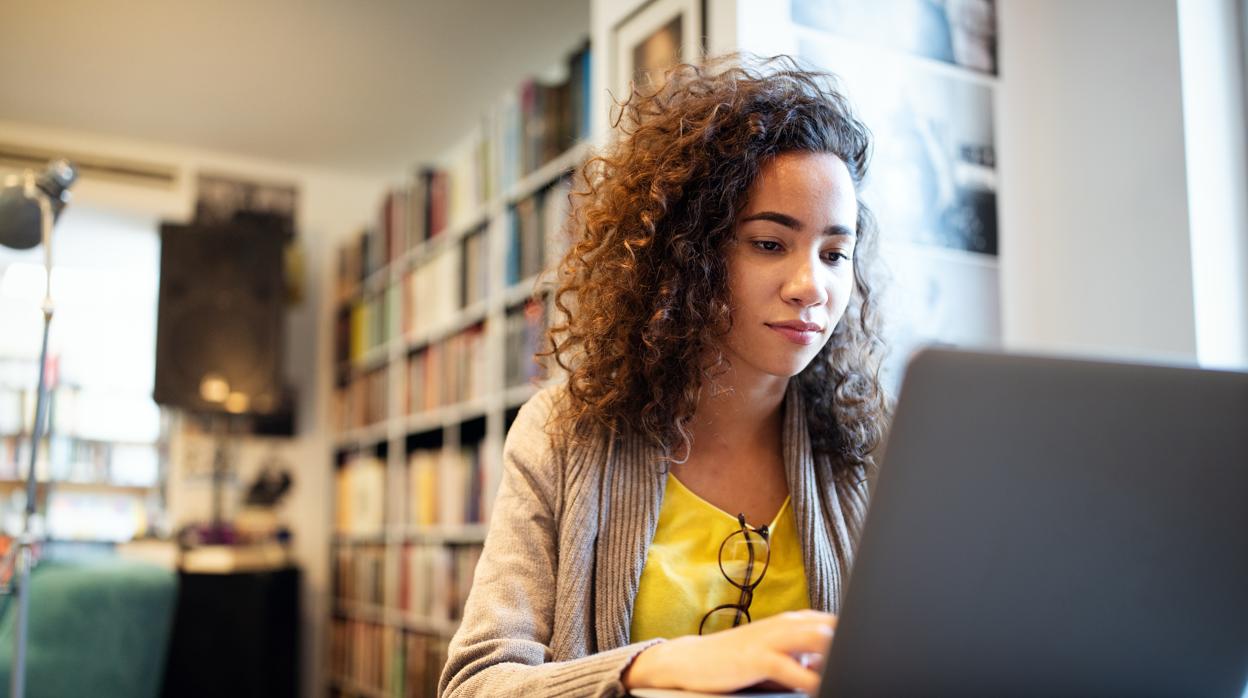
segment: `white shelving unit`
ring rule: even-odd
[[[409,437],[439,444],[444,458],[450,457],[464,442],[462,428],[472,422],[475,437],[484,421],[481,449],[486,478],[485,499],[491,501],[501,474],[502,447],[509,415],[539,390],[537,385],[505,385],[505,329],[508,310],[524,305],[533,298],[538,274],[504,288],[498,281],[505,278],[509,239],[509,208],[547,188],[580,166],[588,156],[589,145],[581,143],[516,182],[463,221],[398,256],[393,262],[365,278],[357,292],[360,297],[383,293],[407,274],[480,230],[485,232],[490,283],[483,299],[458,310],[451,318],[425,331],[405,337],[401,333],[368,352],[351,366],[352,378],[376,371],[385,371],[386,417],[374,424],[337,433],[333,438],[334,461],[348,453],[385,450],[386,483],[406,483]],[[336,558],[332,551],[346,547],[383,549],[384,604],[362,604],[334,598],[332,616],[449,640],[459,625],[457,620],[425,617],[401,609],[398,597],[403,548],[410,545],[449,546],[480,545],[484,540],[489,524],[415,526],[389,512],[381,535],[335,535],[331,541],[331,565]],[[450,337],[484,321],[486,389],[478,398],[412,414],[404,414],[403,392],[408,390],[406,362],[412,352]],[[330,680],[331,693],[364,696],[388,695],[382,689],[336,674]],[[561,247],[548,237],[544,242],[545,268],[552,264]],[[403,301],[390,308],[392,327],[402,327],[397,314],[403,312]],[[549,318],[553,299],[544,298]],[[387,492],[387,505],[397,499]]]

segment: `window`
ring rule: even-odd
[[[149,531],[163,515],[163,442],[161,412],[152,399],[159,272],[159,226],[156,219],[76,206],[67,207],[54,230],[52,296],[55,309],[49,339],[48,379],[51,386],[48,433],[40,447],[36,470],[39,481],[54,483],[40,488],[40,508],[48,512],[45,532],[54,539],[126,540]],[[29,461],[29,432],[32,426],[43,320],[40,308],[44,293],[44,251],[42,247],[20,251],[0,248],[0,525],[9,535],[20,531],[25,495],[22,486]]]

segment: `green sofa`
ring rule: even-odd
[[[26,663],[26,698],[61,698],[69,696],[91,696],[95,698],[155,698],[160,693],[177,593],[177,573],[153,565],[110,557],[78,561],[46,560],[32,572]],[[16,598],[9,596],[0,601],[0,697],[9,695],[16,623]]]

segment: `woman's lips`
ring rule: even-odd
[[[767,326],[777,332],[790,341],[796,344],[805,346],[814,343],[819,338],[820,332],[813,330],[798,330],[790,327],[778,325],[769,325]]]

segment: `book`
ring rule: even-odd
[[[380,536],[384,529],[385,495],[385,464],[381,458],[371,453],[357,453],[348,455],[335,474],[335,500],[336,504],[335,533],[356,536]]]
[[[409,183],[408,204],[408,221],[407,248],[412,250],[429,239],[431,224],[429,200],[431,193],[431,185],[433,170],[427,167],[422,167],[414,172]]]
[[[591,95],[592,57],[591,45],[587,41],[569,57],[570,108],[571,128],[571,139],[565,143],[565,147],[571,147],[574,143],[587,140],[591,133],[591,118],[590,99]]]
[[[448,224],[449,192],[449,182],[447,173],[442,170],[432,170],[430,176],[428,199],[429,218],[428,231],[428,238],[433,238],[444,232]]]
[[[332,588],[333,598],[337,604],[345,603],[369,606],[376,606],[385,603],[387,596],[385,586],[385,548],[380,545],[343,545],[334,550]]]
[[[516,202],[507,212],[507,251],[504,263],[504,281],[509,286],[522,282],[556,264],[570,243],[570,232],[567,228],[567,220],[570,210],[571,177],[566,175],[541,190]]]
[[[459,277],[462,267],[463,245],[457,245],[446,248],[430,259],[426,259],[417,267],[406,274],[408,278],[403,287],[405,294],[401,301],[404,319],[401,324],[406,328],[405,336],[409,339],[416,339],[435,331],[454,319],[460,307],[461,298]]]
[[[403,667],[405,652],[400,650],[405,644],[403,630],[379,623],[340,616],[332,620],[330,634],[330,671],[336,681],[347,681],[350,694],[357,694],[359,689],[390,695],[415,695],[411,693],[402,694],[395,691],[410,689],[400,687],[395,678],[396,674],[406,673]]]
[[[520,200],[515,206],[514,231],[512,238],[519,248],[519,264],[520,280],[526,279],[540,272],[543,267],[543,250],[540,221],[542,198],[539,194]]]
[[[486,228],[482,228],[466,236],[462,243],[461,266],[459,275],[460,283],[460,310],[485,300],[489,290],[488,257],[488,241]]]
[[[543,367],[535,360],[535,354],[543,347],[546,324],[544,306],[540,300],[532,299],[520,306],[509,309],[506,316],[504,380],[507,387],[527,385],[544,378]]]
[[[413,526],[433,526],[440,520],[439,492],[439,471],[441,467],[441,450],[420,449],[409,453],[407,467],[407,481],[409,488],[407,500],[408,506],[407,522]]]
[[[545,267],[557,264],[572,242],[571,232],[567,227],[571,206],[570,196],[572,187],[572,175],[564,175],[542,191],[541,218],[540,222],[542,255]]]
[[[426,345],[410,353],[406,362],[403,401],[406,414],[417,414],[444,406],[477,400],[487,393],[486,323],[480,323],[469,327],[443,340]]]
[[[404,545],[400,557],[400,583],[408,589],[406,596],[407,604],[400,609],[409,616],[435,624],[452,625],[463,617],[463,609],[470,591],[473,575],[480,558],[482,548],[480,544],[452,544],[448,545],[413,543]]]

